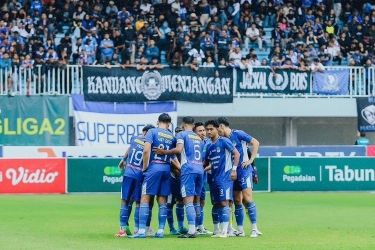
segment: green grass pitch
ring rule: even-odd
[[[168,235],[169,229],[166,224],[167,237],[163,239],[139,239],[115,238],[114,234],[118,231],[119,195],[82,195],[0,195],[0,249],[5,250],[18,249],[46,249],[50,250],[61,249],[77,250],[84,249],[121,249],[125,250],[164,249],[192,250],[199,249],[255,249],[351,249],[375,249],[375,194],[365,193],[257,193],[255,199],[258,209],[258,226],[263,235],[253,240],[248,236],[250,223],[247,218],[245,222],[247,237],[220,239],[203,236],[193,239],[180,239]],[[210,206],[206,206],[206,213],[205,224],[207,229],[212,230]],[[155,231],[157,227],[157,212],[154,208],[152,226]]]

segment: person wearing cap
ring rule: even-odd
[[[109,18],[112,19],[116,19],[118,16],[119,11],[114,1],[109,1],[109,5],[107,6],[105,11]]]
[[[315,58],[313,61],[313,63],[310,68],[311,68],[312,73],[318,72],[323,73],[325,72],[324,66],[323,65],[318,58]]]
[[[195,13],[192,13],[190,14],[189,27],[191,31],[195,31],[198,32],[201,26],[198,21],[197,16]]]

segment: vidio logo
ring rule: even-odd
[[[108,183],[114,184],[117,183],[121,183],[123,179],[122,174],[122,170],[121,170],[116,166],[107,166],[104,168],[103,183],[107,182]]]

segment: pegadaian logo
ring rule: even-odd
[[[117,166],[107,166],[104,168],[103,183],[110,183],[112,184],[121,183],[123,179],[122,172]]]
[[[288,165],[283,168],[284,173],[283,176],[283,181],[286,182],[294,183],[297,182],[314,182],[316,181],[316,177],[315,176],[307,175],[302,175],[302,170],[301,166]]]
[[[157,100],[163,92],[165,92],[166,88],[161,75],[158,71],[151,71],[153,72],[147,71],[146,70],[142,76],[141,83],[141,88],[144,95],[148,100]]]

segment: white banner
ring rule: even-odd
[[[3,146],[3,158],[44,158],[51,157],[64,158],[68,157],[75,158],[122,158],[128,148],[126,144],[121,146],[94,146],[90,147],[72,146],[56,146],[52,147],[28,146]]]
[[[110,103],[104,103],[84,102],[82,95],[72,95],[74,110],[74,122],[77,146],[112,146],[117,145],[128,146],[132,136],[142,134],[142,128],[148,124],[156,125],[158,117],[161,113],[168,113],[172,119],[172,126],[169,128],[173,131],[177,123],[177,107],[175,102],[153,103],[136,104],[128,103],[124,104]]]

